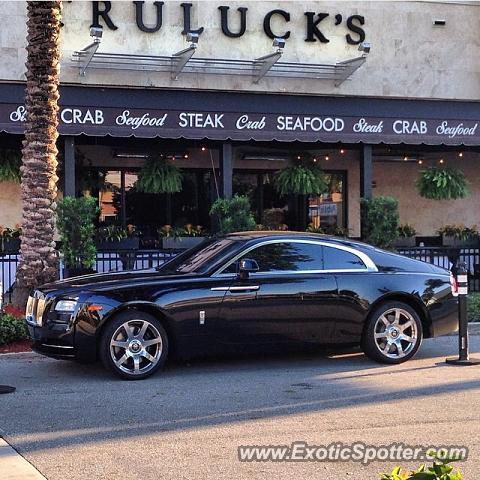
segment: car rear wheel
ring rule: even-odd
[[[366,355],[370,358],[381,363],[396,364],[402,363],[408,360],[414,356],[421,344],[423,336],[422,324],[418,314],[411,306],[401,302],[388,302],[378,307],[370,316],[367,322],[362,341],[362,347]]]
[[[168,338],[165,330],[159,320],[149,314],[132,310],[118,315],[106,326],[101,339],[100,348],[100,356],[105,367],[124,379],[133,380],[143,379],[151,375],[163,366],[168,354]]]

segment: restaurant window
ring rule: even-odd
[[[309,208],[308,212],[309,218],[309,223],[312,228],[319,229],[328,234],[341,234],[347,225],[346,212],[346,172],[330,172],[326,174],[326,179],[329,187],[327,192],[321,195],[309,196]]]
[[[156,246],[159,236],[158,230],[167,225],[180,229],[186,225],[200,226],[207,231],[211,229],[209,212],[214,196],[214,182],[211,174],[202,170],[183,170],[182,191],[172,194],[155,194],[140,192],[136,186],[139,169],[125,170],[106,170],[103,182],[97,192],[99,204],[99,223],[105,225],[116,225],[125,228],[130,224],[140,233],[142,243],[145,247]]]

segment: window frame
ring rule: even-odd
[[[233,273],[223,273],[224,270],[237,261],[243,256],[255,249],[266,245],[280,243],[294,243],[311,244],[323,247],[328,247],[347,252],[357,257],[364,264],[365,268],[355,269],[339,269],[291,270],[267,272],[254,272],[250,273],[249,277],[256,277],[272,275],[297,275],[314,274],[337,273],[359,273],[378,272],[378,269],[369,256],[362,252],[353,248],[346,246],[333,244],[329,242],[318,240],[282,238],[284,239],[272,239],[263,241],[250,246],[243,250],[213,273],[211,277],[218,277],[233,278],[237,275]]]

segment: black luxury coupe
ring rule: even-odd
[[[42,286],[29,298],[26,318],[36,351],[57,358],[93,361],[99,357],[106,367],[125,379],[142,379],[152,374],[164,365],[168,355],[175,354],[181,358],[216,353],[275,347],[345,344],[360,345],[368,356],[377,361],[391,364],[404,362],[415,354],[424,338],[450,333],[457,328],[457,303],[454,280],[449,271],[351,240],[306,233],[278,232],[243,232],[205,240],[202,244],[179,255],[155,269],[83,276]]]

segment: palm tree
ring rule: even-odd
[[[22,209],[22,231],[20,257],[13,297],[13,302],[17,308],[24,308],[30,290],[40,284],[56,279],[58,270],[54,239],[55,225],[55,201],[57,194],[57,153],[56,142],[58,135],[57,129],[60,44],[59,39],[61,24],[62,1],[28,1],[27,6],[27,61],[25,105],[26,109],[25,138],[23,142],[21,175]]]

